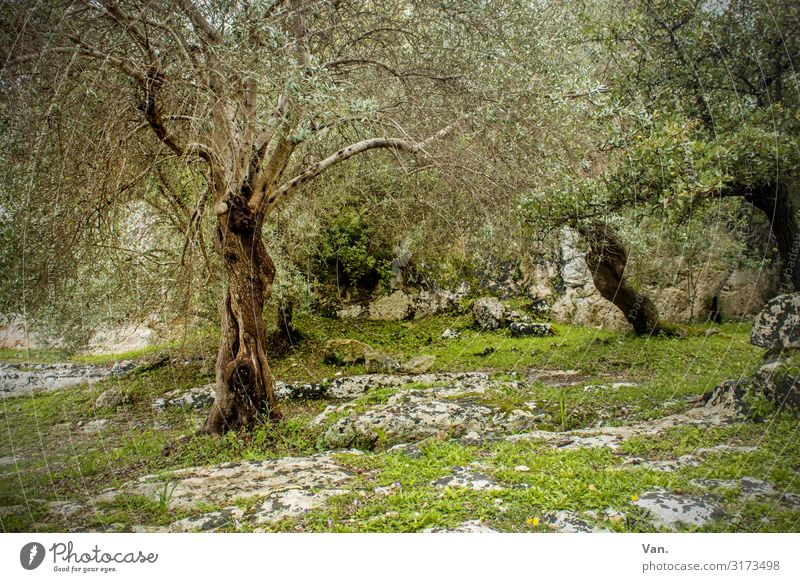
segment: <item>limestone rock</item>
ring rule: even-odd
[[[293,504],[308,506],[306,493],[329,495],[351,479],[352,474],[338,463],[332,454],[320,453],[306,457],[285,457],[275,460],[234,462],[211,466],[182,469],[158,476],[148,475],[128,483],[117,489],[108,491],[95,498],[94,502],[109,502],[119,497],[133,494],[145,496],[156,501],[164,497],[165,483],[168,492],[167,501],[169,509],[189,509],[201,503],[219,504],[228,503],[233,499],[264,497],[267,503],[273,502],[262,515],[278,518],[287,514],[287,507]],[[306,499],[301,505],[300,496]]]
[[[460,337],[460,333],[450,328],[448,328],[442,333],[441,338],[450,340],[451,339],[456,339]]]
[[[790,358],[782,358],[775,361],[767,363],[756,372],[753,382],[756,391],[762,393],[777,406],[782,409],[787,408],[800,411],[800,365],[792,362]]]
[[[341,319],[355,319],[361,317],[368,311],[360,305],[356,304],[354,305],[347,306],[336,312],[337,316]]]
[[[353,364],[361,362],[365,362],[368,356],[376,352],[376,350],[367,344],[354,339],[338,338],[330,340],[325,344],[324,353],[327,360],[342,364]]]
[[[750,388],[751,384],[749,380],[734,380],[723,382],[707,393],[703,396],[702,401],[706,409],[722,414],[737,415],[746,415],[750,412],[750,407],[745,398]]]
[[[421,533],[500,533],[499,531],[486,526],[481,523],[480,520],[472,520],[463,523],[455,528],[427,528],[421,531]]]
[[[434,435],[448,435],[455,438],[473,431],[483,436],[529,429],[543,417],[521,407],[509,412],[498,409],[481,398],[484,394],[488,399],[497,384],[475,376],[466,376],[445,386],[401,390],[389,397],[385,404],[376,405],[362,412],[357,412],[346,405],[337,410],[338,414],[350,412],[350,414],[329,426],[323,435],[323,442],[330,448],[356,446],[369,449],[379,444],[387,444],[415,442]]]
[[[505,323],[508,311],[505,305],[497,299],[493,297],[484,297],[476,300],[473,307],[473,314],[477,325],[480,329],[488,331],[497,329]]]
[[[91,435],[99,433],[103,431],[106,427],[108,423],[108,419],[103,418],[101,419],[97,419],[80,424],[80,429],[84,434]]]
[[[509,325],[509,329],[513,337],[544,337],[553,335],[552,325],[545,323],[537,323],[522,321],[518,322],[513,322]]]
[[[398,321],[408,319],[411,315],[413,303],[411,297],[406,294],[401,290],[397,290],[389,295],[382,297],[370,305],[369,310],[369,319],[391,321]]]
[[[171,391],[155,401],[152,407],[156,412],[161,412],[168,408],[181,408],[195,410],[202,410],[212,407],[215,401],[215,384],[211,383],[206,385],[192,388],[184,392],[176,391],[178,390]]]
[[[366,371],[369,373],[392,373],[401,371],[402,367],[396,360],[385,354],[373,351],[366,356],[365,363]]]
[[[95,402],[95,408],[101,409],[106,408],[112,410],[123,404],[127,403],[130,399],[129,395],[116,388],[112,388],[103,392],[97,399]]]
[[[791,348],[800,348],[800,292],[790,294],[780,295],[769,301],[766,306],[756,317],[753,323],[751,335],[751,343],[771,351],[778,351]]]
[[[680,526],[702,526],[724,516],[723,512],[714,499],[709,496],[695,496],[679,494],[658,490],[642,494],[633,504],[646,510],[655,526],[675,530]]]
[[[422,374],[428,371],[432,367],[436,360],[435,356],[423,354],[415,357],[403,364],[402,368],[404,372],[416,374]]]

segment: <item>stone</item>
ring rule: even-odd
[[[379,299],[369,306],[368,317],[373,320],[398,321],[408,319],[412,313],[412,299],[401,290],[397,290],[390,294]]]
[[[754,319],[751,335],[751,343],[772,352],[795,348],[800,348],[800,292],[780,295],[769,301],[765,307]]]
[[[440,489],[447,487],[452,488],[462,488],[471,489],[476,491],[501,490],[502,488],[495,480],[483,474],[464,467],[452,467],[452,474],[441,478],[433,482],[432,485]]]
[[[442,339],[446,339],[450,340],[459,338],[460,337],[460,333],[450,328],[448,328],[442,333],[441,337]]]
[[[376,350],[367,344],[354,339],[338,338],[327,341],[324,348],[324,356],[326,360],[340,364],[346,365],[364,362],[371,355],[376,353]]]
[[[108,423],[108,419],[103,418],[101,419],[97,419],[80,424],[80,428],[81,432],[85,434],[90,435],[96,434],[102,432],[106,427]]]
[[[365,361],[365,367],[367,372],[371,374],[376,373],[394,373],[399,372],[403,369],[399,362],[398,362],[388,355],[378,352],[372,352],[367,357]]]
[[[489,396],[493,389],[502,389],[502,383],[488,381],[485,375],[452,375],[447,385],[427,388],[401,389],[389,397],[386,403],[375,405],[364,411],[356,411],[346,404],[335,411],[340,414],[350,413],[329,426],[323,434],[323,442],[330,448],[355,446],[370,449],[379,444],[388,445],[418,441],[434,435],[448,435],[454,439],[473,431],[485,438],[491,434],[514,432],[529,429],[543,418],[541,413],[536,414],[525,406],[511,411],[500,410],[485,402],[480,396]],[[448,378],[448,376],[431,374],[430,378]],[[419,382],[425,375],[413,377]],[[324,412],[327,418],[332,412]]]
[[[496,330],[505,323],[508,311],[505,305],[496,298],[492,297],[483,297],[476,300],[473,306],[473,315],[477,326],[484,331]]]
[[[800,365],[788,358],[781,358],[763,365],[754,375],[753,382],[756,393],[762,393],[781,410],[788,408],[796,411],[800,410]]]
[[[501,533],[498,531],[482,524],[480,520],[472,520],[463,523],[454,528],[437,528],[435,527],[423,529],[420,533]]]
[[[93,503],[110,502],[122,496],[141,495],[156,501],[164,497],[165,487],[169,493],[166,497],[166,502],[170,510],[181,509],[189,510],[200,504],[228,504],[234,499],[265,498],[264,502],[255,512],[254,519],[268,520],[286,515],[287,507],[291,505],[308,507],[310,502],[307,494],[319,495],[324,498],[342,490],[341,486],[350,481],[353,475],[329,453],[320,453],[305,457],[285,457],[273,460],[232,462],[211,466],[186,468],[159,475],[148,475],[127,483],[118,489],[106,491],[95,498]]]
[[[86,383],[91,384],[111,375],[112,371],[111,367],[67,363],[47,364],[24,364],[0,362],[0,392],[4,393],[4,397],[29,394],[35,391],[49,391],[60,390]]]
[[[655,526],[675,531],[681,526],[689,526],[700,527],[722,517],[724,513],[714,499],[709,496],[697,496],[672,493],[665,491],[660,490],[643,493],[633,504],[647,511],[650,518]]]
[[[130,399],[129,395],[116,388],[112,388],[103,392],[97,399],[95,402],[95,408],[101,409],[106,408],[112,410],[123,404],[127,403]]]
[[[733,380],[723,382],[709,392],[704,395],[701,401],[707,410],[722,414],[736,416],[749,415],[750,407],[745,398],[750,388],[751,384],[749,380]]]
[[[458,303],[460,296],[456,293],[440,289],[435,289],[431,290],[421,290],[414,300],[414,306],[413,308],[415,320],[429,318],[441,313],[452,311],[458,308]]]
[[[589,533],[605,531],[594,527],[582,519],[572,511],[560,510],[555,513],[544,517],[544,523],[551,528],[561,533]]]
[[[235,528],[239,525],[244,513],[242,509],[235,507],[230,507],[219,510],[185,518],[170,524],[168,531],[173,532],[212,532],[220,528],[231,525]]]
[[[184,392],[176,391],[171,391],[155,401],[151,408],[160,413],[168,408],[180,408],[200,411],[210,408],[215,403],[215,384],[208,384],[201,386],[192,388]]]
[[[355,319],[363,316],[367,311],[363,306],[356,304],[355,305],[347,306],[337,311],[337,316],[341,319]]]
[[[404,372],[416,374],[421,374],[427,372],[434,364],[436,360],[435,356],[423,354],[415,357],[403,364],[402,368]]]
[[[554,335],[551,324],[545,323],[537,323],[522,321],[517,322],[513,322],[509,325],[509,329],[513,337],[544,337]]]

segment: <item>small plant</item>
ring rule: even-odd
[[[178,484],[165,481],[162,486],[158,491],[158,507],[162,513],[168,513],[169,509],[169,505],[175,490]]]

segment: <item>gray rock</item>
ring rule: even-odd
[[[371,356],[377,353],[375,349],[363,342],[357,340],[344,338],[338,338],[327,341],[324,348],[324,356],[326,360],[345,365],[354,364],[364,362]]]
[[[473,307],[473,314],[477,325],[480,329],[488,331],[497,329],[505,323],[507,315],[507,309],[504,304],[494,297],[484,297],[476,300]]]
[[[397,290],[389,295],[383,297],[378,300],[369,306],[369,319],[375,320],[398,321],[408,319],[412,314],[412,310],[413,302],[411,297],[407,295],[401,290]]]
[[[754,388],[757,393],[762,393],[780,409],[787,408],[800,411],[800,365],[794,363],[788,358],[780,358],[762,366],[756,373],[753,379]]]
[[[502,411],[494,408],[481,399],[481,395],[487,395],[502,384],[488,381],[484,375],[464,375],[463,379],[451,379],[449,385],[426,388],[401,390],[389,397],[385,404],[376,405],[365,411],[356,413],[347,405],[338,409],[339,413],[350,411],[350,415],[342,418],[327,428],[323,436],[323,442],[330,448],[354,446],[371,448],[378,444],[390,445],[394,443],[412,442],[436,435],[448,435],[455,438],[472,431],[484,435],[512,432],[529,429],[540,420],[541,415],[522,408],[511,411]],[[434,378],[440,375],[429,375]]]
[[[108,423],[108,419],[103,418],[101,419],[97,419],[80,424],[80,429],[84,434],[91,435],[96,434],[102,432],[106,428]]]
[[[160,412],[170,408],[180,408],[194,410],[204,410],[210,408],[215,403],[215,384],[209,384],[192,388],[182,393],[179,391],[172,391],[167,393],[162,397],[156,400],[152,406],[155,411]]]
[[[428,371],[434,364],[436,360],[435,356],[423,354],[415,357],[403,364],[402,368],[404,372],[416,374],[422,374]]]
[[[424,529],[419,533],[500,533],[499,531],[484,525],[478,520],[472,520],[463,523],[454,528],[439,528],[433,527]]]
[[[165,497],[164,490],[168,492],[166,498],[169,509],[190,509],[200,503],[227,504],[233,499],[260,498],[276,501],[274,507],[277,512],[271,515],[277,516],[280,503],[288,504],[293,497],[288,494],[282,498],[277,494],[298,490],[328,496],[352,478],[352,474],[338,463],[331,453],[321,453],[306,457],[288,457],[265,461],[243,461],[205,467],[195,467],[173,471],[159,476],[149,475],[128,483],[119,488],[105,492],[94,499],[94,503],[109,502],[122,496],[141,495],[157,501]],[[271,509],[260,515],[266,516]]]
[[[594,527],[582,519],[576,513],[569,511],[561,510],[554,514],[545,516],[543,521],[549,527],[561,533],[591,533],[607,531],[599,528]]]
[[[765,307],[754,319],[751,335],[751,343],[771,351],[778,351],[791,348],[800,348],[800,292],[777,296],[769,301]]]
[[[342,308],[341,310],[337,311],[337,316],[341,319],[355,319],[360,317],[364,315],[368,310],[363,307],[357,304]]]
[[[708,496],[696,496],[677,494],[659,490],[643,493],[633,504],[647,511],[655,526],[675,531],[680,526],[694,526],[699,527],[723,516],[723,512],[714,499]]]
[[[490,477],[465,467],[453,467],[451,475],[445,476],[437,480],[432,483],[435,487],[441,489],[446,487],[453,488],[464,488],[478,491],[497,490],[503,489],[497,482]]]
[[[60,390],[86,383],[92,384],[112,374],[112,368],[108,367],[67,363],[49,364],[23,364],[0,362],[0,390],[6,397],[29,394],[35,391],[49,391]]]
[[[442,333],[441,338],[444,339],[456,339],[460,337],[460,333],[450,328],[448,328]]]
[[[123,404],[127,403],[130,399],[129,395],[116,388],[112,388],[103,392],[97,399],[95,402],[95,408],[101,409],[106,408],[112,410]]]
[[[723,382],[709,392],[704,395],[702,400],[706,409],[721,414],[736,416],[742,415],[746,415],[750,412],[750,407],[745,398],[750,388],[751,384],[749,380],[733,380]]]
[[[537,323],[522,321],[517,322],[513,322],[509,325],[509,329],[513,337],[545,337],[553,335],[552,326],[547,323]]]
[[[368,373],[394,373],[402,371],[402,365],[394,359],[386,354],[374,352],[367,356],[365,363],[365,368]]]
[[[180,520],[170,524],[168,531],[175,532],[212,532],[220,528],[231,525],[238,529],[244,513],[242,509],[235,507],[228,507],[220,510],[189,517]]]

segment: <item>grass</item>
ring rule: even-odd
[[[500,442],[469,446],[445,439],[430,439],[420,444],[418,459],[394,450],[339,457],[356,475],[348,493],[335,497],[324,507],[266,527],[274,531],[416,531],[429,527],[451,527],[474,518],[503,531],[547,531],[546,516],[560,510],[582,511],[612,509],[625,512],[629,518],[585,518],[612,531],[648,531],[653,528],[639,518],[631,500],[652,487],[700,493],[690,482],[696,478],[736,479],[748,475],[770,481],[783,491],[800,492],[800,454],[796,419],[772,412],[760,423],[744,422],[709,430],[681,427],[650,437],[629,438],[619,452],[606,449],[561,450],[540,441]],[[210,506],[179,511],[169,510],[169,482],[161,499],[131,497],[95,507],[89,516],[59,520],[47,515],[48,503],[67,500],[88,502],[100,492],[147,474],[164,474],[176,468],[317,453],[322,427],[310,423],[330,403],[323,401],[294,401],[283,404],[286,421],[215,439],[191,437],[165,458],[162,447],[196,431],[203,418],[201,413],[181,410],[153,411],[152,401],[172,390],[183,390],[213,381],[212,360],[217,339],[212,330],[182,340],[132,353],[109,355],[69,355],[69,361],[102,365],[124,359],[155,360],[166,354],[175,362],[61,391],[7,398],[0,403],[0,457],[18,457],[17,464],[0,465],[0,506],[21,506],[20,510],[0,514],[2,531],[49,531],[129,527],[136,524],[165,525]],[[628,334],[559,325],[553,338],[512,338],[505,332],[477,332],[464,315],[409,322],[349,322],[305,315],[295,319],[303,337],[293,348],[271,360],[276,377],[290,381],[329,381],[338,374],[363,373],[363,366],[337,367],[325,362],[324,341],[340,336],[362,340],[401,361],[426,352],[437,357],[433,372],[487,371],[505,382],[491,392],[474,396],[504,411],[533,400],[546,414],[543,428],[554,430],[631,423],[687,410],[701,394],[723,380],[748,376],[758,367],[762,352],[750,345],[747,325],[725,324],[716,335],[706,336],[702,325],[688,327],[684,338],[638,338]],[[708,526],[707,531],[798,531],[798,512],[784,511],[756,499],[743,502],[736,491],[715,493],[736,521]],[[699,467],[683,467],[672,473],[622,464],[622,455],[654,460],[671,459],[722,443],[757,446],[756,453],[704,453]],[[432,483],[457,467],[476,463],[480,471],[505,484],[502,492],[436,488]],[[63,361],[67,356],[58,352],[2,350],[0,359],[17,363]],[[574,370],[573,384],[562,386],[526,381],[530,370]],[[112,412],[94,410],[96,396],[113,386],[129,396],[128,402]],[[398,389],[381,387],[352,402],[355,412],[386,402]],[[107,428],[98,434],[84,434],[80,425],[98,418],[108,418]],[[446,327],[462,332],[457,340],[440,339]],[[402,389],[426,389],[432,384],[414,383]],[[635,385],[612,387],[618,381]]]

